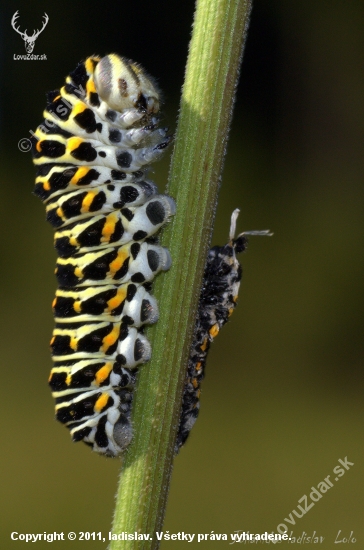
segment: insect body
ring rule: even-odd
[[[56,274],[59,286],[53,304],[56,325],[50,342],[54,364],[49,381],[56,403],[56,418],[68,427],[74,441],[82,440],[99,453],[116,457],[126,448],[132,438],[131,409],[137,367],[150,359],[151,347],[143,332],[143,325],[157,322],[158,310],[156,300],[150,293],[150,284],[157,273],[168,270],[171,264],[169,251],[159,245],[155,235],[175,212],[175,203],[169,196],[159,194],[156,185],[145,177],[149,164],[160,158],[171,139],[164,129],[158,129],[159,90],[139,65],[112,53],[102,58],[92,56],[82,63],[67,77],[64,87],[49,94],[43,122],[36,130],[33,140],[33,156],[37,171],[35,193],[45,203],[47,219],[55,229],[55,246],[59,256],[56,267]]]
[[[235,238],[236,222],[239,212],[238,208],[232,212],[229,238],[229,242],[223,246],[216,246],[210,249],[206,263],[195,325],[193,342],[191,348],[182,400],[182,408],[175,449],[176,454],[185,442],[197,418],[199,411],[200,385],[204,376],[207,354],[211,343],[217,335],[222,327],[226,323],[236,307],[242,272],[242,267],[235,255],[246,250],[247,240],[245,235],[270,235],[269,230],[259,231],[251,231],[240,234]]]

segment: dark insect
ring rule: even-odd
[[[208,351],[211,343],[232,314],[237,304],[238,295],[242,273],[242,267],[235,254],[245,251],[247,243],[246,235],[271,235],[270,230],[258,231],[251,231],[240,234],[235,238],[236,222],[239,212],[238,208],[232,212],[229,236],[229,242],[223,246],[216,246],[210,249],[206,262],[194,332],[194,336],[187,368],[186,380],[182,400],[182,408],[179,427],[176,440],[175,451],[177,453],[186,440],[198,416],[200,404],[199,400],[201,391],[200,387],[204,374]]]

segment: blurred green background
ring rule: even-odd
[[[299,499],[325,478],[344,457],[355,464],[293,528],[293,536],[315,533],[326,538],[320,547],[333,549],[335,538],[354,534],[357,548],[364,548],[363,495],[363,247],[364,27],[364,4],[358,1],[328,0],[302,2],[255,0],[220,194],[213,244],[222,244],[227,240],[230,212],[240,206],[239,230],[271,228],[275,236],[269,239],[252,238],[243,259],[244,275],[237,312],[211,348],[203,390],[200,417],[187,444],[175,461],[164,530],[197,533],[274,530],[297,506]],[[0,8],[1,50],[1,165],[1,261],[2,411],[1,492],[2,496],[1,549],[13,548],[10,532],[109,531],[120,463],[95,455],[83,444],[72,445],[67,430],[53,420],[53,402],[46,382],[51,363],[47,347],[53,325],[50,305],[54,292],[52,230],[44,221],[44,206],[32,194],[34,175],[30,153],[21,153],[16,144],[40,123],[46,91],[59,87],[78,61],[94,53],[103,54],[115,51],[142,63],[158,80],[165,94],[165,122],[174,130],[194,7],[194,1],[79,1],[47,2],[5,1]],[[17,9],[21,30],[39,28],[44,10],[50,16],[48,25],[36,42],[34,54],[47,54],[47,61],[13,61],[13,54],[25,54],[24,43],[9,23]],[[106,548],[105,542],[54,542],[52,548]],[[155,180],[163,192],[171,153],[155,169]],[[197,547],[221,547],[227,543],[203,542]],[[164,542],[162,550],[179,543]]]

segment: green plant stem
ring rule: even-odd
[[[110,550],[142,548],[146,550],[158,548],[159,543],[155,534],[162,529],[172,467],[175,437],[179,419],[182,392],[205,260],[213,224],[218,191],[243,47],[245,39],[251,5],[250,0],[198,0],[196,9],[173,157],[171,166],[168,191],[177,201],[177,213],[173,222],[163,233],[163,244],[169,248],[173,261],[171,270],[156,280],[155,292],[160,304],[160,318],[157,326],[147,331],[153,347],[152,361],[141,370],[133,407],[134,438],[123,464],[114,517],[112,533],[148,533],[154,538],[150,541],[111,541]]]

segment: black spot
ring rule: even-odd
[[[101,191],[95,195],[89,207],[89,212],[94,212],[100,210],[101,210],[102,206],[106,203],[106,194],[103,192],[105,191]]]
[[[114,170],[111,170],[111,176],[113,180],[122,180],[126,178],[126,174],[127,173],[116,170],[112,169]]]
[[[84,275],[84,279],[99,280],[104,280],[109,270],[110,263],[117,257],[117,249],[110,250],[106,249],[105,253],[100,257],[96,259],[91,263],[85,266],[83,270]]]
[[[98,246],[100,243],[102,235],[102,231],[105,224],[106,220],[105,218],[101,218],[86,226],[86,228],[78,234],[77,241],[80,247],[91,247]]]
[[[101,133],[102,131],[103,126],[102,123],[98,123],[97,122],[96,127],[97,132]]]
[[[51,345],[51,349],[52,355],[57,356],[67,355],[74,352],[70,346],[70,337],[67,335],[57,335],[54,339]]]
[[[125,208],[121,210],[121,214],[129,221],[131,221],[134,217],[134,215],[132,211],[127,208]]]
[[[89,100],[91,105],[94,106],[98,107],[100,106],[100,102],[98,94],[94,92],[91,92],[90,94],[90,98]]]
[[[111,129],[109,132],[109,139],[111,143],[120,143],[121,139],[122,136],[120,131],[116,129]]]
[[[148,250],[147,255],[148,262],[150,269],[154,272],[158,270],[159,266],[159,256],[157,252],[153,250]]]
[[[50,140],[44,140],[40,142],[40,146],[41,152],[39,153],[37,152],[35,156],[37,157],[44,156],[51,158],[58,158],[64,155],[66,148],[64,144],[58,141]]]
[[[131,279],[130,279],[132,282],[141,284],[142,283],[145,281],[145,278],[143,274],[141,273],[134,273],[136,274],[132,275]]]
[[[120,331],[119,337],[119,341],[122,341],[126,339],[129,334],[129,331],[127,326],[122,325]]]
[[[136,362],[141,360],[143,357],[145,350],[143,342],[138,338],[135,340],[134,349],[134,358]]]
[[[82,142],[75,150],[71,151],[71,155],[77,160],[81,161],[90,162],[94,161],[97,157],[97,153],[95,149],[91,144],[91,143],[86,142]]]
[[[106,434],[105,427],[107,419],[107,418],[106,414],[98,421],[97,428],[95,435],[95,442],[100,448],[104,448],[108,446],[108,438]]]
[[[145,109],[147,108],[147,102],[146,97],[142,94],[140,94],[137,101],[136,105],[138,108]]]
[[[166,148],[169,144],[171,140],[170,136],[167,140],[159,144],[154,147],[154,150],[162,150]]]
[[[67,374],[66,372],[61,372],[57,373],[53,372],[51,375],[49,382],[49,386],[51,387],[52,391],[60,391],[67,388],[66,382]]]
[[[130,302],[134,297],[137,291],[137,286],[133,284],[129,284],[128,286],[126,300]]]
[[[75,70],[70,73],[70,76],[75,86],[80,87],[84,90],[86,89],[86,85],[88,80],[88,76],[86,71],[85,64],[82,62],[77,65],[77,66]]]
[[[108,111],[107,109],[106,115],[105,115],[107,119],[113,122],[115,121],[117,117],[117,113],[113,110],[109,109]]]
[[[72,106],[70,106],[68,102],[61,97],[59,97],[56,101],[52,101],[46,108],[47,111],[52,114],[58,119],[62,121],[67,121],[69,118],[72,110]]]
[[[70,264],[63,265],[57,264],[57,271],[56,276],[59,286],[67,287],[67,288],[75,286],[80,282],[79,278],[75,276],[74,271],[74,267]]]
[[[124,278],[128,272],[128,270],[130,258],[128,257],[124,262],[122,266],[115,274],[113,278],[114,280],[118,280]]]
[[[110,191],[114,191],[115,189],[115,185],[109,184],[108,186],[107,184],[107,189]]]
[[[96,120],[94,112],[91,109],[87,108],[84,111],[75,115],[74,119],[77,124],[88,133],[94,133],[96,130]]]
[[[146,214],[150,221],[153,225],[157,225],[161,224],[165,220],[166,214],[165,209],[161,201],[155,200],[157,201],[153,201],[149,202],[146,208]]]
[[[148,235],[146,231],[140,230],[136,232],[135,232],[132,238],[136,241],[144,239],[147,235]]]
[[[126,365],[127,361],[125,356],[123,354],[119,354],[116,356],[116,360],[113,369],[116,373],[118,369],[118,368],[123,366]]]
[[[239,253],[245,251],[248,242],[246,238],[247,237],[241,236],[239,237],[233,241],[233,246],[234,248],[236,253]]]
[[[131,326],[134,324],[134,319],[127,315],[124,315],[123,318],[123,324]]]
[[[88,185],[99,178],[100,174],[97,170],[92,168],[88,170],[88,171],[83,177],[78,180],[77,185]]]
[[[141,309],[141,320],[142,322],[146,322],[149,319],[151,311],[151,305],[149,300],[144,299],[142,300]]]
[[[121,222],[121,220],[118,220],[115,225],[115,227],[114,231],[110,237],[108,242],[111,243],[112,243],[116,242],[120,240],[124,233],[124,228]]]
[[[61,226],[63,224],[63,220],[58,216],[56,209],[51,209],[53,210],[48,211],[46,215],[46,219],[52,226],[56,228]]]
[[[105,158],[106,156],[106,152],[102,151],[101,151],[98,153],[100,157]]]
[[[141,246],[139,243],[133,243],[130,248],[130,251],[133,258],[135,260],[139,253]]]
[[[117,163],[120,167],[125,168],[129,168],[131,164],[133,159],[132,155],[128,152],[126,151],[125,151],[118,153],[116,156]]]
[[[76,246],[70,244],[68,237],[60,237],[55,239],[54,246],[57,251],[59,256],[62,257],[69,257],[73,255],[77,250]]]
[[[95,353],[99,351],[105,337],[110,333],[112,329],[112,325],[106,325],[106,326],[94,329],[84,336],[78,340],[77,351],[82,352]]]
[[[86,427],[82,429],[77,431],[72,434],[72,439],[75,443],[76,442],[80,441],[89,435],[92,429],[91,427]],[[90,443],[86,443],[88,444],[92,446],[92,444]]]
[[[120,190],[120,200],[125,203],[129,203],[133,202],[137,200],[139,196],[139,192],[137,188],[134,187],[129,185],[124,185]]]
[[[63,202],[62,207],[63,212],[66,219],[69,219],[80,214],[82,206],[83,199],[87,196],[88,192],[84,191],[76,195]]]

